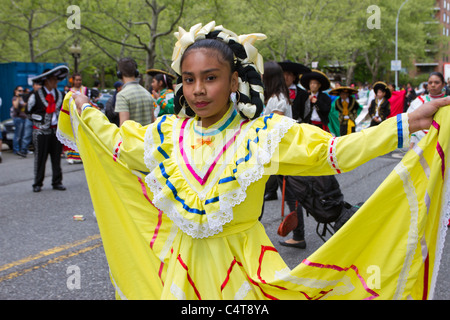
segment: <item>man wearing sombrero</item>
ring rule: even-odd
[[[383,121],[387,119],[390,114],[390,104],[388,99],[391,97],[391,92],[387,84],[383,82],[379,81],[374,84],[373,88],[375,95],[375,99],[371,103],[369,107],[368,112],[372,119],[370,126],[375,126],[379,124]]]
[[[293,119],[297,120],[299,118],[302,107],[308,98],[308,93],[299,86],[300,75],[311,72],[311,70],[302,64],[293,62],[289,60],[287,60],[278,63],[281,67],[283,71],[286,84],[289,90],[292,109],[292,115]]]
[[[301,85],[309,91],[309,97],[306,101],[300,114],[301,122],[313,124],[329,132],[328,125],[329,122],[328,117],[331,107],[331,99],[324,91],[330,88],[330,82],[327,76],[319,70],[312,70],[312,71],[301,76],[300,81]]]
[[[58,82],[66,78],[69,71],[68,67],[62,65],[50,70],[45,70],[44,73],[31,79],[35,83],[42,85],[42,87],[33,93],[29,98],[27,108],[33,122],[33,142],[35,150],[34,172],[35,174],[33,188],[33,192],[40,192],[44,182],[46,162],[49,154],[52,165],[52,185],[53,189],[62,191],[66,189],[62,182],[62,172],[60,163],[62,150],[62,145],[56,135],[59,114],[63,100],[63,95],[57,88]]]
[[[354,88],[345,86],[341,86],[333,89],[329,92],[330,95],[339,96],[332,104],[332,109],[330,113],[330,118],[334,111],[338,113],[338,128],[333,128],[334,122],[330,119],[330,131],[334,133],[337,136],[343,136],[353,132],[355,132],[355,122],[359,112],[361,108],[354,96],[358,91]]]

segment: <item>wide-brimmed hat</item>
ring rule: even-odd
[[[311,69],[306,66],[302,64],[293,62],[289,60],[286,60],[282,62],[278,62],[278,63],[284,71],[289,71],[297,75],[299,75],[311,72]]]
[[[376,94],[379,89],[380,89],[386,93],[385,96],[386,99],[388,99],[390,98],[392,93],[391,92],[387,84],[381,81],[377,81],[373,86],[373,89],[375,93]]]
[[[166,74],[164,75],[168,76],[174,80],[176,79],[176,76],[167,72],[163,70],[157,69],[149,69],[145,72],[149,75],[153,77],[154,76],[158,74]]]
[[[321,84],[320,91],[324,91],[330,88],[330,81],[326,75],[322,72],[318,70],[313,69],[311,72],[306,73],[301,76],[300,80],[300,84],[309,91],[309,86],[310,80],[316,80]]]
[[[55,76],[59,82],[65,79],[69,73],[69,68],[63,64],[52,69],[47,69],[40,75],[34,77],[30,79],[33,83],[35,83],[43,85],[46,79],[51,78],[49,77]]]
[[[355,94],[359,91],[357,89],[350,87],[346,86],[343,86],[335,88],[331,90],[330,90],[329,94],[332,95],[340,95],[340,93],[345,92],[349,93],[351,95]]]

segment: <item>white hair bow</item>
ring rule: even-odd
[[[238,36],[233,32],[222,27],[222,25],[216,26],[215,21],[212,21],[204,26],[200,23],[193,26],[187,31],[180,27],[178,31],[174,33],[175,37],[179,40],[175,44],[172,56],[172,68],[177,74],[181,75],[181,65],[180,67],[181,58],[187,48],[197,40],[204,39],[207,34],[213,31],[221,31],[218,36],[225,42],[227,42],[231,39],[243,45],[247,54],[247,58],[241,63],[250,63],[255,65],[258,72],[263,73],[263,59],[256,48],[253,45],[256,40],[261,40],[266,39],[266,35],[258,33]]]

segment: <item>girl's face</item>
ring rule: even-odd
[[[218,57],[219,53],[214,49],[201,48],[192,50],[184,58],[181,67],[183,90],[184,96],[189,105],[193,110],[201,119],[201,126],[208,127],[217,122],[223,117],[230,107],[229,102],[230,94],[238,90],[238,72],[231,73],[230,66],[225,61],[221,61]]]
[[[385,97],[385,92],[382,90],[378,90],[376,96],[378,99],[381,99]]]
[[[82,80],[81,76],[75,76],[73,80],[73,86],[76,88],[80,88],[82,85]]]
[[[163,89],[162,81],[159,81],[154,78],[152,80],[152,89],[156,91],[159,91]]]
[[[428,80],[428,90],[431,96],[432,95],[437,95],[441,94],[445,84],[441,81],[440,77],[436,76],[437,75],[432,75]]]
[[[313,79],[311,80],[310,81],[309,85],[310,87],[310,91],[315,93],[319,91],[320,87],[321,86],[319,81]]]

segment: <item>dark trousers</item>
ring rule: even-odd
[[[279,181],[281,181],[280,187],[282,187],[282,179],[279,179],[279,176],[275,175],[271,175],[267,181],[266,183],[265,194],[265,195],[270,194],[276,195],[279,185]]]
[[[33,187],[38,186],[42,187],[45,176],[46,163],[49,155],[51,160],[52,168],[52,186],[62,184],[61,156],[62,150],[62,145],[56,137],[56,129],[52,130],[52,134],[45,134],[38,130],[33,130],[34,156],[34,171],[35,177]]]
[[[293,230],[293,239],[297,241],[303,240],[305,239],[304,222],[303,208],[301,207],[301,203],[296,201],[299,197],[295,194],[295,190],[289,185],[289,178],[290,177],[286,176],[285,195],[285,201],[289,208],[290,212],[295,211],[297,206],[297,215],[298,223],[297,228]],[[281,189],[283,185],[283,176],[271,176],[266,183],[266,189],[265,194],[272,193],[276,193],[279,185]],[[264,210],[264,204],[263,204],[261,216],[260,216],[259,220],[261,220]]]

